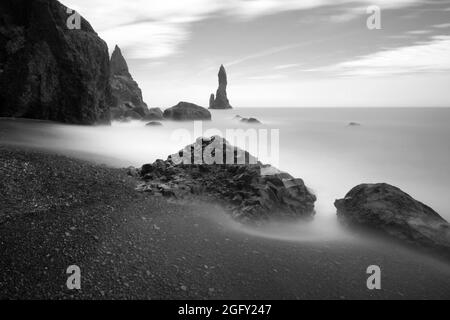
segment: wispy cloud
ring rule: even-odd
[[[153,59],[175,54],[179,46],[185,41],[189,39],[190,33],[189,28],[192,23],[205,19],[213,12],[220,10],[222,6],[219,1],[201,0],[186,0],[182,1],[166,0],[138,0],[128,1],[94,0],[63,0],[64,4],[75,9],[88,19],[103,39],[107,42],[109,47],[113,48],[115,44],[119,44],[126,53],[128,58],[141,59]]]
[[[445,24],[441,24],[433,25],[434,28],[441,28],[439,29],[446,28],[450,28],[450,23],[443,23]]]
[[[294,44],[290,45],[282,46],[272,48],[256,53],[231,61],[227,62],[225,65],[229,67],[243,63],[247,61],[255,59],[273,55],[281,52],[293,49],[300,46],[302,44]]]
[[[189,36],[183,25],[168,23],[140,23],[123,27],[121,26],[106,30],[102,33],[102,37],[109,45],[110,49],[117,43],[127,50],[127,57],[130,59],[157,59],[175,54],[180,43],[187,40]],[[142,39],[152,39],[152,41],[142,41]]]
[[[386,9],[403,7],[421,3],[427,0],[226,0],[139,0],[127,1],[105,0],[61,0],[64,4],[78,11],[90,21],[94,27],[105,40],[111,48],[118,43],[124,50],[129,58],[144,59],[159,58],[175,54],[181,45],[190,38],[192,23],[203,20],[215,15],[224,15],[232,19],[249,19],[294,10],[306,10],[330,5],[337,6],[342,5],[344,10],[340,19],[348,19],[355,15],[355,8],[359,8],[364,5],[379,5]]]
[[[408,31],[407,34],[414,35],[421,35],[433,33],[432,32],[431,30],[411,30],[413,31]]]
[[[273,68],[276,70],[284,70],[289,69],[298,68],[302,65],[298,64],[284,64],[282,65],[278,65]]]
[[[276,80],[285,78],[288,76],[281,74],[268,74],[270,75],[255,76],[247,77],[247,79],[252,80]]]
[[[348,61],[325,67],[306,70],[304,71],[323,72],[328,72],[337,74],[343,76],[383,76],[397,74],[446,72],[450,71],[450,36],[434,36],[431,41],[418,43],[414,45],[381,51],[376,53],[360,57],[352,61]]]
[[[345,5],[350,11],[350,13],[358,12],[364,6],[366,7],[370,5],[377,5],[385,9],[400,8],[426,2],[430,0],[230,0],[228,1],[223,1],[228,3],[227,10],[238,16],[246,16],[250,17],[275,14],[281,12],[295,10],[305,10],[332,5],[334,6]]]

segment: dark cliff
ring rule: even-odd
[[[88,22],[80,16],[78,26],[69,23],[77,23],[73,12],[55,0],[1,0],[0,5],[0,117],[19,117],[58,121],[66,123],[83,124],[110,123],[110,110],[108,104],[110,97],[109,74],[109,57],[106,43],[98,36]]]

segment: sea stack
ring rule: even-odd
[[[100,123],[110,123],[110,110],[108,102],[110,98],[109,72],[109,57],[106,43],[100,38],[85,18],[79,18],[79,24],[72,25],[68,23],[74,15],[73,11],[68,12],[68,8],[57,1],[51,0],[30,1],[22,0],[1,0],[0,5],[0,117],[11,117],[58,121],[64,123],[90,125]]]
[[[209,108],[212,109],[214,108],[215,97],[213,93],[212,95],[211,93],[209,103]]]
[[[112,110],[112,118],[115,119],[130,117],[134,119],[141,118],[145,118],[149,111],[146,103],[143,101],[142,92],[138,85],[131,76],[127,63],[121,52],[120,48],[116,45],[110,61],[110,81],[112,92],[111,106]]]
[[[230,109],[232,108],[227,97],[227,75],[225,69],[223,65],[221,65],[218,75],[219,82],[219,86],[217,90],[215,100],[213,93],[210,98],[210,109]]]

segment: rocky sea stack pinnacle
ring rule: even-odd
[[[142,91],[132,77],[125,59],[122,54],[120,48],[116,45],[110,61],[110,74],[111,72],[110,82],[112,90],[112,99],[111,103],[112,111],[112,118],[115,119],[125,118],[140,119],[145,118],[149,112],[147,105],[143,100]]]
[[[215,98],[214,99],[214,94],[211,94],[210,99],[210,104],[209,108],[212,109],[230,109],[232,108],[227,97],[227,90],[226,92],[228,82],[227,81],[227,75],[225,69],[223,65],[221,65],[218,76],[219,80],[219,86],[217,90]]]

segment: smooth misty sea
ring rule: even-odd
[[[116,166],[140,166],[160,158],[164,159],[194,140],[198,134],[225,133],[227,129],[267,129],[270,142],[270,129],[279,129],[279,169],[302,179],[316,193],[318,200],[316,205],[319,216],[335,215],[334,200],[343,197],[353,187],[361,183],[385,182],[396,186],[433,208],[445,218],[450,221],[450,160],[450,108],[242,108],[225,111],[212,111],[213,121],[202,123],[201,130],[191,122],[164,122],[164,127],[146,127],[144,122],[116,123],[109,127],[103,126],[96,127],[72,126],[42,122],[3,119],[0,123],[3,128],[0,141],[16,143],[49,149],[83,158],[93,159]],[[234,119],[237,114],[243,117],[255,117],[264,124],[258,126],[244,124]],[[173,140],[174,131],[184,139]],[[349,126],[350,122],[361,124],[356,126]],[[216,131],[204,132],[210,128]],[[175,131],[181,128],[185,131]]]

